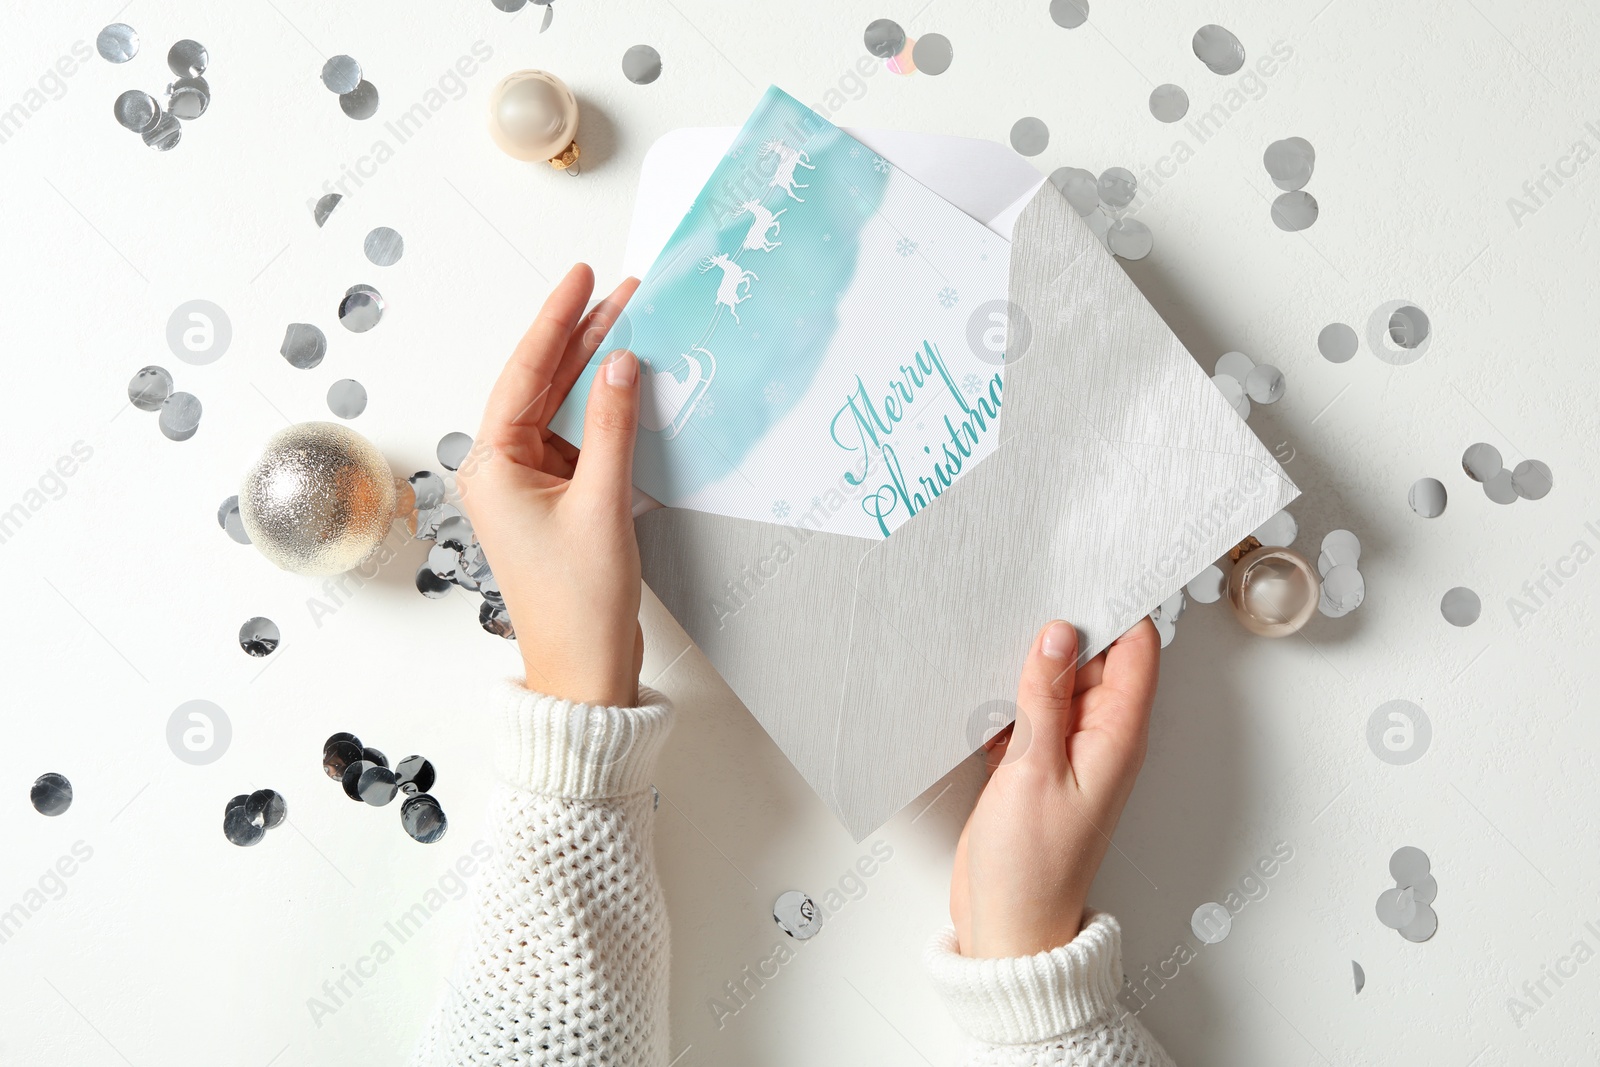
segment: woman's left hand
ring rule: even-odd
[[[505,600],[526,670],[526,685],[552,696],[590,704],[635,705],[644,642],[638,620],[641,592],[640,561],[633,528],[631,475],[639,405],[638,362],[632,353],[619,349],[597,369],[587,403],[582,454],[548,429],[551,420],[640,282],[631,277],[585,316],[595,279],[589,266],[579,263],[559,282],[503,370],[490,397],[471,455],[457,474],[462,503]]]

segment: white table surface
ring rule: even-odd
[[[1053,25],[1045,2],[762,5],[721,0],[557,2],[551,30],[480,0],[230,4],[71,1],[7,9],[0,110],[21,104],[0,148],[7,411],[0,511],[23,502],[27,521],[3,543],[9,605],[0,618],[7,677],[0,908],[27,911],[0,945],[0,1061],[42,1063],[316,1064],[399,1061],[439,991],[468,907],[447,895],[418,935],[398,944],[386,925],[425,899],[478,838],[486,753],[472,713],[481,682],[515,669],[514,650],[477,628],[475,597],[423,600],[411,586],[418,546],[319,621],[307,605],[322,583],[282,574],[220,532],[213,516],[262,440],[286,421],[325,418],[328,384],[357,377],[372,400],[355,424],[404,472],[430,467],[441,434],[474,429],[486,388],[553,280],[575,258],[616,275],[643,151],[667,129],[739,123],[770,80],[812,104],[842,86],[834,122],[1005,139],[1016,118],[1039,116],[1052,134],[1038,167],[1126,165],[1142,177],[1156,251],[1127,269],[1205,366],[1232,348],[1284,369],[1289,394],[1250,422],[1300,485],[1301,549],[1341,526],[1361,536],[1366,605],[1285,641],[1250,638],[1219,605],[1190,607],[1165,658],[1148,762],[1092,897],[1122,917],[1129,976],[1165,969],[1198,904],[1225,898],[1280,841],[1294,852],[1234,918],[1231,937],[1176,969],[1140,1016],[1183,1064],[1521,1063],[1592,1060],[1600,926],[1593,634],[1599,565],[1579,564],[1519,626],[1506,602],[1583,542],[1600,548],[1594,453],[1595,181],[1600,99],[1591,76],[1600,25],[1582,5],[1479,0],[1393,5],[1355,0],[1128,5],[1099,0],[1076,31]],[[956,1034],[921,975],[917,955],[944,914],[949,857],[976,781],[960,770],[861,846],[853,845],[657,603],[647,603],[645,677],[676,697],[682,714],[659,772],[658,854],[672,907],[674,1051],[680,1064],[956,1063]],[[321,740],[336,729],[435,760],[452,831],[431,848],[407,840],[393,811],[356,809],[317,768]],[[485,98],[501,75],[528,66],[558,72],[583,100],[584,175],[574,180],[500,155],[484,132]],[[185,36],[209,46],[213,105],[170,154],[150,152],[110,117],[118,92],[166,85],[165,48]],[[724,991],[784,939],[768,912],[780,891],[842,888],[874,839],[894,852],[825,928],[740,1007]],[[1428,311],[1435,337],[1422,361],[1394,368],[1363,349],[1342,366],[1318,356],[1317,331],[1403,297]],[[1391,851],[1407,843],[1429,852],[1439,885],[1437,937],[1411,945],[1374,918]],[[944,76],[855,75],[865,24],[879,16],[950,37],[956,58]],[[1290,134],[1314,143],[1320,221],[1300,236],[1273,227],[1262,150]],[[1460,471],[1461,452],[1476,440],[1552,466],[1556,489],[1542,501],[1496,506]],[[127,380],[145,363],[164,364],[206,407],[198,435],[178,445],[124,400]],[[1431,751],[1408,767],[1380,763],[1364,741],[1368,715],[1394,697],[1420,703],[1435,727]],[[163,732],[174,707],[197,697],[223,706],[235,732],[227,755],[203,768],[173,758]],[[166,317],[196,296],[226,309],[234,340],[222,361],[191,367],[166,350]],[[1189,50],[1192,33],[1220,22],[1276,68],[1236,97]],[[286,794],[292,824],[241,850],[219,833],[225,798],[264,785]],[[354,54],[383,95],[375,120],[350,121],[317,79],[326,54]],[[493,55],[404,144],[387,128],[482,40]],[[1227,117],[1210,136],[1150,118],[1148,92],[1168,80]],[[336,323],[337,298],[358,281],[379,286],[389,307],[378,329],[354,336]],[[296,371],[276,354],[285,325],[320,324],[331,352],[315,371]],[[93,56],[95,33],[115,16],[140,30],[142,53],[120,68]],[[60,819],[34,813],[27,786],[51,769],[72,779],[77,801]],[[278,621],[284,646],[265,662],[241,654],[234,634],[254,614]],[[1430,522],[1406,507],[1407,487],[1428,474],[1446,482],[1450,508]],[[1483,618],[1462,630],[1440,618],[1440,595],[1459,584],[1483,596]],[[406,257],[385,269],[362,258],[362,235],[379,224],[404,234]],[[652,86],[624,80],[621,53],[636,42],[659,48],[666,70]],[[369,172],[320,231],[307,206],[347,170]],[[1507,205],[1549,165],[1570,174],[1519,221]],[[309,1004],[349,967],[365,975],[330,1015]],[[90,58],[35,98],[29,90],[76,47]],[[45,476],[80,441],[93,452],[59,487]],[[58,883],[48,874],[77,844],[92,855]]]

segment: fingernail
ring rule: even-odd
[[[617,350],[606,363],[606,378],[608,383],[615,386],[631,386],[635,380],[637,372],[637,362],[635,356],[627,350]]]
[[[1076,641],[1076,636],[1072,627],[1066,622],[1057,621],[1050,625],[1043,637],[1041,644],[1041,650],[1046,657],[1053,660],[1064,661],[1072,654]]]

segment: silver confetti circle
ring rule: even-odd
[[[185,392],[174,392],[163,401],[158,419],[159,428],[163,434],[171,440],[180,442],[188,440],[194,436],[201,418],[202,406],[197,397]]]
[[[1110,167],[1098,177],[1097,187],[1100,199],[1106,207],[1117,209],[1125,208],[1132,203],[1137,191],[1137,180],[1132,172],[1122,167]]]
[[[348,291],[341,300],[337,313],[342,325],[352,332],[361,333],[369,331],[381,321],[385,306],[382,296],[372,287],[357,286]]]
[[[161,114],[161,110],[155,99],[147,93],[139,90],[128,90],[118,96],[114,104],[114,114],[117,122],[126,129],[136,133],[143,133],[156,123]]]
[[[1462,467],[1466,474],[1476,482],[1486,482],[1501,472],[1504,468],[1501,454],[1498,449],[1487,443],[1480,442],[1470,445],[1465,451],[1462,458]]]
[[[366,759],[363,756],[347,763],[341,777],[341,787],[347,796],[354,801],[361,801],[360,786],[361,778],[367,771],[378,766],[373,762]],[[347,751],[344,745],[336,745],[324,750],[325,769],[330,758],[342,757]]]
[[[1152,92],[1149,99],[1149,108],[1153,117],[1164,123],[1172,123],[1182,120],[1187,114],[1190,104],[1189,98],[1185,90],[1176,84],[1167,83],[1157,86]]]
[[[492,635],[509,640],[515,639],[515,634],[509,614],[504,605],[485,598],[480,608],[479,621],[483,629]]]
[[[1049,132],[1045,123],[1036,117],[1028,116],[1016,121],[1010,131],[1010,143],[1014,150],[1024,156],[1035,156],[1044,151],[1049,142]]]
[[[420,755],[410,755],[400,760],[395,766],[396,780],[402,791],[410,795],[430,792],[436,780],[436,771],[431,762]]]
[[[363,251],[369,261],[378,266],[391,266],[400,260],[404,251],[404,242],[402,236],[395,230],[386,226],[379,226],[370,231],[364,240]]]
[[[339,96],[340,106],[346,115],[356,120],[365,120],[376,114],[379,106],[379,95],[375,85],[363,79],[355,88]]]
[[[1414,899],[1421,904],[1431,905],[1437,897],[1437,882],[1430,873],[1416,879],[1409,880],[1408,888],[1412,889]]]
[[[1252,534],[1262,545],[1272,547],[1290,547],[1297,538],[1299,530],[1297,519],[1286,508],[1277,512],[1258,527]]]
[[[1078,28],[1086,22],[1089,12],[1088,0],[1051,0],[1049,11],[1052,19],[1059,26],[1069,29]]]
[[[1273,404],[1282,398],[1286,390],[1285,378],[1281,371],[1269,365],[1262,364],[1255,367],[1248,373],[1243,383],[1246,391],[1252,401],[1263,404]]]
[[[166,152],[177,146],[182,137],[181,124],[177,118],[169,113],[160,115],[141,135],[145,145],[157,151]]]
[[[1226,374],[1218,374],[1213,376],[1212,380],[1229,404],[1237,410],[1242,402],[1246,402],[1242,384],[1236,378]]]
[[[1323,576],[1321,597],[1334,608],[1337,616],[1341,617],[1359,607],[1364,599],[1364,578],[1354,565],[1338,565],[1333,567]]]
[[[1509,470],[1503,468],[1494,475],[1483,482],[1484,492],[1489,499],[1497,504],[1506,505],[1514,503],[1519,498],[1515,487],[1513,473]]]
[[[1099,206],[1099,195],[1098,180],[1094,174],[1081,168],[1071,167],[1060,167],[1050,174],[1050,181],[1063,195],[1080,216],[1087,216]]]
[[[244,805],[247,816],[265,830],[275,829],[286,817],[287,808],[286,801],[280,793],[272,789],[262,789],[252,792],[246,799]]]
[[[160,366],[151,365],[140,369],[130,381],[128,388],[129,401],[140,410],[151,412],[160,410],[163,403],[172,392],[174,383],[171,374]]]
[[[1414,846],[1403,846],[1391,854],[1388,866],[1390,874],[1401,888],[1410,887],[1431,874],[1431,861],[1424,851]]]
[[[239,643],[245,654],[258,658],[263,658],[274,652],[280,644],[281,636],[278,626],[270,619],[263,617],[251,617],[239,629]]]
[[[357,791],[361,800],[371,806],[382,807],[393,801],[400,792],[393,771],[375,762],[363,760],[367,765],[360,775],[357,784]]]
[[[1360,562],[1361,546],[1359,539],[1350,530],[1336,529],[1325,535],[1320,547],[1322,554],[1326,556],[1337,566],[1355,566]]]
[[[943,34],[929,33],[918,39],[912,49],[912,59],[916,69],[931,76],[940,75],[947,71],[953,59],[953,49],[950,41]]]
[[[1243,67],[1246,55],[1243,45],[1232,32],[1221,26],[1210,24],[1201,27],[1193,36],[1192,43],[1194,54],[1214,73],[1221,75],[1231,75]]]
[[[342,199],[342,194],[336,193],[328,193],[319,198],[313,210],[314,221],[318,228],[323,227],[330,215]]]
[[[1120,258],[1131,261],[1143,260],[1153,250],[1153,235],[1147,226],[1137,219],[1116,219],[1107,231],[1106,242],[1109,249]]]
[[[438,575],[429,564],[424,563],[417,571],[415,577],[415,585],[419,592],[431,599],[441,599],[449,595],[453,587],[449,579]]]
[[[774,903],[772,911],[774,921],[789,936],[798,940],[807,940],[816,935],[822,928],[824,921],[822,914],[808,895],[796,890],[791,890],[780,894]]]
[[[114,23],[104,27],[97,35],[96,48],[99,55],[109,62],[119,64],[128,62],[137,55],[139,48],[139,36],[132,26],[122,23]]]
[[[1213,375],[1224,375],[1233,378],[1242,385],[1255,365],[1254,361],[1246,354],[1236,351],[1229,351],[1220,356],[1214,365]]]
[[[1221,568],[1215,565],[1210,565],[1185,586],[1188,597],[1198,603],[1209,604],[1220,600],[1225,590],[1226,577]]]
[[[361,383],[353,379],[341,379],[330,386],[327,395],[327,402],[331,412],[338,417],[344,419],[353,419],[362,414],[367,406],[367,393]]]
[[[1416,943],[1424,942],[1432,938],[1438,929],[1438,916],[1428,904],[1417,903],[1414,917],[1399,928],[1399,933],[1408,941]]]
[[[362,71],[359,62],[349,55],[336,55],[326,61],[321,72],[321,79],[325,87],[330,91],[341,96],[355,91],[362,82]]]
[[[1315,150],[1309,141],[1297,136],[1272,142],[1263,153],[1263,164],[1276,187],[1284,191],[1294,191],[1302,189],[1309,181],[1314,170]]]
[[[1333,363],[1345,363],[1354,356],[1359,346],[1359,340],[1355,330],[1347,324],[1335,322],[1325,326],[1319,333],[1317,342],[1319,351],[1326,360]]]
[[[644,44],[638,44],[630,47],[623,55],[622,68],[625,77],[634,84],[643,85],[652,83],[658,79],[662,71],[662,62],[660,54],[654,47]]]
[[[257,823],[248,810],[247,799],[242,802],[231,802],[225,811],[224,830],[225,837],[234,845],[242,847],[252,846],[260,842],[265,836],[265,826]]]
[[[70,782],[64,775],[54,772],[47,772],[36,779],[30,789],[30,801],[35,810],[48,817],[55,817],[64,814],[71,806],[73,799],[73,790]]]
[[[1379,921],[1388,928],[1398,930],[1416,917],[1418,906],[1410,889],[1394,888],[1383,891],[1377,899],[1375,910]]]
[[[197,41],[185,39],[172,44],[167,57],[168,66],[174,75],[180,78],[198,78],[203,75],[209,64],[209,55],[207,49]]]
[[[326,335],[316,325],[301,323],[291,323],[286,329],[283,342],[280,346],[280,354],[290,365],[299,369],[310,369],[319,365],[327,353]]]
[[[441,438],[436,447],[436,455],[441,465],[454,472],[465,460],[472,446],[472,438],[467,434],[457,431],[446,434]]]
[[[1540,500],[1549,493],[1553,487],[1553,475],[1548,465],[1538,460],[1524,460],[1518,464],[1512,473],[1512,482],[1518,496],[1530,500]]]
[[[240,517],[239,500],[238,495],[227,497],[219,507],[217,514],[218,523],[231,539],[240,544],[250,544],[249,536],[245,531]]]
[[[1314,197],[1304,190],[1282,193],[1274,200],[1270,212],[1272,220],[1278,228],[1287,232],[1297,232],[1308,228],[1316,222],[1319,212],[1319,207]]]
[[[346,732],[329,736],[324,746],[321,766],[328,777],[343,784],[344,778],[352,766],[362,761],[363,748],[356,737]]]
[[[882,59],[890,59],[897,55],[904,49],[906,42],[906,34],[899,24],[889,19],[878,19],[868,25],[863,36],[865,46],[872,55]]]
[[[197,119],[203,115],[209,106],[210,94],[209,86],[202,77],[182,78],[168,86],[168,112],[179,119],[187,121]]]
[[[1481,600],[1474,591],[1466,587],[1454,587],[1446,592],[1441,600],[1441,612],[1446,621],[1456,627],[1466,627],[1476,623],[1481,613]]]
[[[1423,518],[1435,518],[1443,513],[1447,504],[1447,492],[1445,486],[1437,478],[1425,477],[1414,482],[1408,494],[1408,502],[1413,511]]]
[[[405,832],[420,843],[431,844],[441,839],[447,831],[448,821],[437,800],[429,794],[421,793],[408,799],[402,804],[401,821]]]
[[[436,508],[444,502],[446,491],[444,480],[438,475],[430,471],[420,471],[411,476],[409,480],[415,494],[415,506],[419,510]]]

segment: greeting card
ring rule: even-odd
[[[667,506],[878,540],[926,508],[995,449],[1003,400],[1009,246],[1005,240],[774,86],[763,96],[550,425],[555,432],[581,447],[583,409],[598,365],[614,349],[629,347],[641,360],[642,405],[634,484]]]

